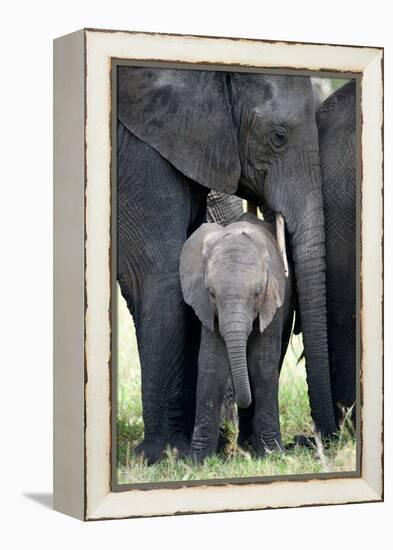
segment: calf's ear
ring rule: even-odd
[[[260,332],[262,333],[272,321],[277,310],[281,307],[284,302],[286,281],[285,268],[282,257],[280,253],[278,245],[272,234],[265,228],[259,220],[255,219],[253,226],[248,229],[247,233],[254,241],[258,246],[260,255],[263,259],[263,268],[265,272],[262,276],[264,280],[266,277],[265,293],[261,301],[261,305],[259,313],[259,318]]]
[[[285,287],[285,281],[279,279],[283,279],[284,276],[281,272],[278,277],[271,274],[268,270],[267,275],[267,281],[265,291],[265,295],[263,298],[259,314],[259,318],[260,332],[262,333],[272,321],[277,310],[277,309],[281,307],[284,301]]]
[[[180,257],[180,278],[183,295],[185,302],[191,306],[202,323],[206,328],[212,331],[214,330],[214,312],[210,302],[209,295],[204,283],[204,258],[207,242],[221,234],[224,230],[220,225],[213,223],[205,223],[200,226],[189,238],[184,245]]]

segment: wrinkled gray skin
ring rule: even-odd
[[[217,450],[221,407],[227,382],[231,377],[235,393],[235,401],[240,409],[248,409],[253,404],[249,444],[258,456],[263,456],[265,452],[282,449],[279,419],[278,394],[278,382],[281,362],[286,350],[292,324],[293,306],[291,283],[291,273],[287,279],[271,225],[258,219],[253,214],[244,214],[239,221],[224,227],[214,223],[203,224],[185,243],[180,260],[180,277],[185,302],[192,306],[202,324],[202,333],[198,364],[197,404],[195,425],[192,439],[191,452],[194,459],[199,462]]]
[[[326,241],[327,301],[328,337],[332,392],[337,424],[341,421],[345,411],[355,403],[356,397],[356,83],[353,79],[339,89],[321,104],[317,112],[317,120],[319,135],[321,168],[323,183],[322,187],[324,202]],[[355,407],[352,414],[355,421]]]
[[[229,195],[212,190],[208,195],[207,199],[206,222],[211,223],[216,223],[225,226],[238,220],[243,213],[243,209],[242,200],[238,197],[234,195]]]
[[[197,328],[182,300],[178,270],[179,257],[184,241],[205,219],[207,190],[211,189],[239,196],[283,215],[289,235],[302,323],[311,411],[316,427],[326,436],[336,430],[331,394],[326,330],[325,239],[318,142],[313,91],[308,77],[170,69],[123,67],[118,68],[118,108],[117,159],[118,188],[117,207],[118,281],[135,323],[142,370],[142,391],[144,440],[135,451],[153,462],[158,459],[166,445],[184,449],[192,420],[192,391],[187,389],[187,381],[191,379],[199,343],[195,335]]]
[[[239,220],[243,213],[243,200],[235,195],[229,195],[211,190],[207,197],[206,222],[211,223],[217,223],[224,226]],[[221,420],[220,425],[228,421],[237,426],[239,419],[235,404],[234,392],[231,380],[229,379],[225,389],[220,415]],[[224,449],[229,442],[224,430],[220,430],[219,445],[219,449]]]
[[[217,223],[224,226],[239,220],[243,213],[243,200],[234,195],[229,195],[211,190],[207,198],[206,218],[206,222],[211,223]],[[233,424],[237,424],[239,420],[235,405],[233,387],[230,379],[228,380],[223,399],[220,416],[222,422],[228,421]],[[219,446],[223,448],[227,445],[228,440],[224,433],[220,431],[220,441]]]

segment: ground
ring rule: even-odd
[[[141,413],[140,374],[139,360],[132,319],[119,292],[118,294],[118,367],[119,371],[118,396],[118,483],[133,483],[233,478],[329,472],[353,471],[356,467],[356,446],[353,428],[348,417],[341,431],[338,439],[328,450],[322,450],[321,446],[309,448],[293,446],[294,435],[312,433],[312,424],[308,402],[304,360],[298,361],[302,351],[301,337],[294,337],[291,342],[284,363],[280,379],[280,418],[283,441],[288,449],[284,454],[272,453],[262,459],[255,459],[235,446],[236,426],[228,424],[225,427],[231,441],[225,455],[210,458],[202,465],[196,466],[187,460],[178,460],[169,451],[164,461],[149,467],[133,456],[133,448],[143,439],[143,423]]]

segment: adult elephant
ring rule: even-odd
[[[329,357],[330,357],[332,392],[336,421],[340,422],[347,409],[354,405],[356,398],[356,84],[355,80],[351,80],[324,101],[317,110],[323,197],[324,201],[326,240],[327,308]],[[355,419],[355,409],[353,409],[353,419]]]
[[[118,162],[118,279],[135,323],[142,370],[142,389],[144,441],[135,449],[151,462],[157,460],[168,443],[182,451],[186,446],[184,423],[184,400],[188,406],[192,397],[183,394],[184,374],[196,370],[197,341],[194,324],[182,300],[178,270],[180,252],[185,241],[204,219],[208,189],[238,195],[283,215],[288,230],[294,265],[303,333],[311,411],[317,429],[325,435],[332,434],[336,429],[331,396],[326,328],[325,239],[317,127],[315,119],[315,103],[310,78],[304,77],[196,70],[118,67],[118,131],[117,140]]]

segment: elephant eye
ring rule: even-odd
[[[257,299],[259,298],[261,293],[260,290],[257,290],[254,295],[254,298]]]
[[[275,128],[271,133],[270,138],[270,142],[274,150],[280,150],[284,148],[287,143],[288,139],[288,132],[285,128],[281,127],[279,128]]]
[[[214,291],[210,288],[208,290],[210,296],[213,300],[215,299],[215,295]]]

